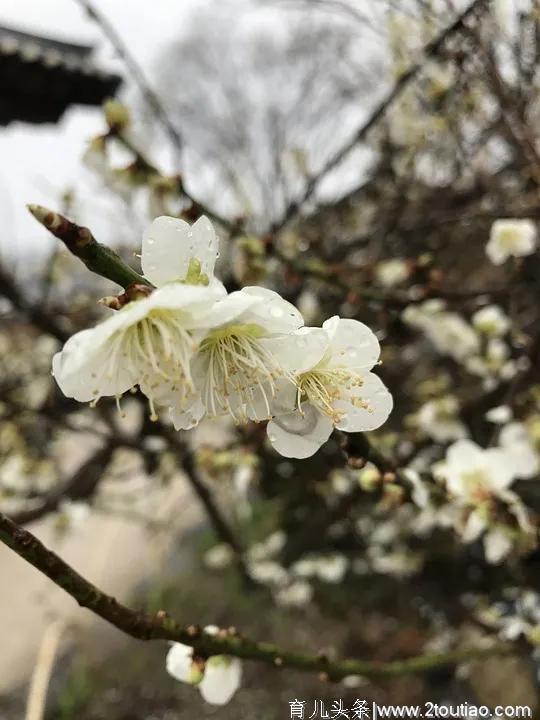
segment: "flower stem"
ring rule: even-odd
[[[150,285],[148,281],[128,265],[111,249],[104,245],[97,242],[88,228],[77,225],[60,214],[38,205],[28,204],[28,209],[37,221],[63,242],[67,249],[84,263],[89,270],[116,283],[125,289],[135,283],[139,284]]]

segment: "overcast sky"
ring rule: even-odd
[[[32,201],[55,207],[61,192],[81,174],[80,158],[85,146],[86,139],[99,133],[103,126],[99,110],[79,108],[68,110],[59,124],[38,126],[16,123],[0,130],[0,210],[4,230],[1,234],[0,246],[5,252],[7,243],[20,249],[31,247],[33,253],[46,248],[44,233],[26,211],[25,204]],[[132,46],[139,61],[150,76],[155,70],[155,62],[158,52],[179,33],[185,14],[193,10],[194,4],[205,0],[151,0],[95,0],[95,5],[107,15],[126,42]],[[27,31],[76,42],[94,44],[97,48],[96,58],[104,69],[123,71],[123,67],[114,57],[113,52],[101,35],[99,30],[82,12],[75,0],[18,0],[14,3],[3,0],[0,4],[0,24]]]

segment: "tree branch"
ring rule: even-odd
[[[112,24],[105,15],[98,11],[94,4],[89,0],[77,0],[78,4],[85,10],[90,18],[98,25],[128,69],[139,89],[155,116],[169,136],[179,155],[183,146],[182,136],[171,120],[161,100],[148,81],[141,67]]]
[[[134,284],[151,285],[148,281],[129,266],[111,249],[97,242],[88,228],[82,227],[72,222],[60,214],[38,205],[28,204],[28,209],[38,222],[64,243],[67,249],[84,263],[89,270],[120,285],[125,289]]]
[[[191,625],[184,626],[171,618],[164,612],[152,615],[126,607],[91,583],[83,577],[57,555],[45,547],[34,535],[17,525],[0,512],[0,541],[62,588],[78,603],[128,635],[141,640],[166,640],[184,643],[192,647],[195,655],[206,657],[223,654],[253,660],[283,668],[290,668],[317,673],[330,680],[337,681],[347,676],[356,675],[373,678],[393,677],[399,675],[426,672],[489,656],[513,654],[516,649],[507,644],[498,644],[490,647],[462,649],[446,653],[430,654],[387,662],[348,659],[333,661],[324,656],[285,650],[269,643],[254,641],[243,637],[233,630],[222,630],[216,635],[205,634],[199,627]]]

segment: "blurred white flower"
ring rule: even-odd
[[[506,405],[502,405],[493,408],[486,412],[485,416],[488,421],[497,424],[507,424],[512,417],[512,411],[510,407]]]
[[[511,551],[513,546],[512,539],[504,529],[495,527],[486,532],[483,541],[486,559],[490,564],[499,564]]]
[[[536,477],[540,471],[540,458],[524,424],[517,422],[506,424],[502,429],[499,438],[499,443],[511,460],[516,477],[523,479],[530,479]]]
[[[464,514],[451,517],[452,524],[465,543],[474,542],[482,536],[487,560],[491,563],[499,563],[512,549],[512,529],[497,522],[496,502],[503,503],[507,509],[515,518],[520,529],[527,533],[531,532],[531,527],[527,512],[518,495],[509,489],[518,475],[515,459],[507,450],[500,447],[484,450],[470,440],[459,440],[448,449],[445,462],[437,464],[435,474],[445,480],[447,489],[456,506],[463,509]]]
[[[280,530],[271,534],[264,540],[251,546],[248,552],[250,560],[255,561],[265,560],[273,557],[281,551],[286,543],[286,534]]]
[[[377,263],[375,271],[375,277],[378,283],[384,287],[387,288],[393,287],[405,281],[409,276],[409,270],[407,262],[401,259],[390,259]]]
[[[278,563],[269,560],[263,561],[250,561],[248,564],[248,570],[249,574],[255,581],[265,585],[283,585],[287,583],[289,576],[285,568]]]
[[[531,254],[535,251],[537,243],[537,235],[535,223],[528,219],[501,219],[496,221],[492,224],[489,241],[486,247],[486,253],[491,261],[496,265],[502,265],[510,256],[519,257],[526,256]]]
[[[506,500],[510,497],[508,489],[516,477],[511,458],[500,448],[483,449],[470,440],[463,439],[456,442],[448,448],[445,461],[437,465],[436,473],[444,479],[449,493],[460,503],[474,506],[484,503],[493,496]]]
[[[484,389],[489,391],[498,385],[501,380],[509,380],[516,374],[518,367],[515,361],[510,358],[510,348],[504,341],[496,337],[492,337],[488,342],[483,356],[479,355],[468,358],[465,363],[466,368],[470,373],[483,378]]]
[[[379,546],[368,548],[368,555],[371,566],[374,571],[381,574],[388,575],[399,578],[406,578],[418,572],[422,566],[422,557],[417,553],[412,552],[406,548],[387,550]]]
[[[478,331],[486,335],[498,337],[503,335],[510,329],[510,320],[499,306],[493,305],[489,305],[478,310],[472,317],[472,324]]]
[[[82,524],[90,515],[90,508],[89,504],[81,501],[63,500],[59,506],[59,511],[70,527],[76,527]]]
[[[330,435],[334,427],[347,432],[359,432],[376,429],[384,423],[391,411],[393,403],[392,397],[380,379],[370,371],[377,362],[380,354],[379,342],[371,330],[360,322],[335,316],[323,324],[322,328],[301,328],[283,344],[283,354],[289,361],[297,386],[294,390],[295,409],[289,413],[277,414],[267,427],[268,436],[275,449],[286,457],[306,458],[314,454]]]
[[[295,580],[289,585],[277,591],[274,596],[277,604],[286,607],[304,607],[309,604],[313,596],[313,588],[309,583],[303,580]]]
[[[314,324],[317,320],[321,311],[320,304],[317,294],[311,290],[307,289],[301,292],[296,301],[296,304],[306,323],[310,324]]]
[[[212,569],[223,569],[230,566],[234,558],[234,552],[230,545],[224,543],[220,543],[209,549],[204,556],[204,562],[206,566]]]
[[[460,362],[477,354],[480,348],[480,344],[478,336],[474,329],[457,313],[447,311],[443,302],[436,300],[431,300],[415,306],[411,305],[406,308],[402,316],[406,323],[423,331],[428,339],[439,353],[449,356]]]
[[[193,658],[193,648],[180,643],[174,643],[169,650],[166,661],[167,672],[173,677],[178,680],[198,687],[203,698],[210,704],[221,705],[228,703],[241,684],[242,668],[240,659],[223,655],[213,656],[204,661]]]
[[[330,555],[311,555],[301,559],[294,564],[291,569],[294,575],[298,577],[316,577],[323,582],[332,583],[337,583],[341,582],[349,566],[349,561],[345,556],[336,554]]]
[[[335,554],[337,555],[323,556],[319,557],[315,563],[315,573],[320,580],[327,583],[336,584],[342,581],[348,569],[349,563],[345,556]]]
[[[427,402],[422,406],[416,415],[416,420],[419,428],[428,436],[439,442],[446,442],[466,437],[468,433],[465,425],[459,419],[459,404],[457,400],[454,396],[448,395]]]

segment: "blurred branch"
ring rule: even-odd
[[[192,489],[205,511],[218,539],[229,546],[234,553],[236,563],[244,580],[251,584],[255,584],[249,574],[244,561],[244,549],[242,543],[235,533],[213,497],[210,490],[200,477],[192,450],[177,437],[177,433],[160,424],[159,429],[171,449],[177,457]]]
[[[205,214],[211,219],[218,223],[224,228],[231,233],[238,229],[238,223],[232,222],[196,200],[185,187],[181,175],[175,176],[176,184],[176,189],[179,195],[183,196],[193,204],[189,214],[197,216],[201,214]],[[135,144],[132,139],[120,130],[115,129],[109,132],[108,137],[114,137],[134,156],[135,162],[138,168],[148,174],[163,177],[162,173],[158,169]]]
[[[242,637],[234,629],[223,630],[214,636],[206,633],[196,626],[184,626],[161,611],[154,615],[130,609],[102,591],[83,577],[57,555],[48,549],[32,534],[16,524],[0,512],[0,541],[66,591],[78,603],[128,635],[141,640],[166,640],[183,643],[193,647],[195,656],[206,658],[215,655],[225,655],[254,660],[282,668],[291,668],[320,674],[322,678],[337,681],[351,675],[377,678],[392,677],[405,674],[428,672],[460,663],[492,656],[513,654],[517,651],[510,644],[497,644],[490,647],[457,650],[445,653],[431,654],[387,662],[353,660],[332,661],[324,655],[287,651],[270,643],[258,642]]]
[[[96,22],[128,69],[132,77],[155,116],[169,136],[179,155],[183,146],[182,136],[172,122],[165,108],[158,95],[152,88],[139,64],[112,24],[105,15],[98,11],[91,0],[75,0],[84,9],[92,20]]]
[[[270,231],[277,232],[287,224],[298,212],[306,201],[310,199],[319,184],[349,153],[357,144],[365,139],[367,135],[383,117],[392,104],[401,96],[404,91],[423,69],[426,63],[439,53],[449,38],[464,28],[467,20],[484,5],[488,5],[486,0],[473,0],[466,10],[462,12],[452,24],[444,29],[429,43],[425,47],[421,55],[421,59],[413,65],[399,77],[389,92],[367,119],[357,130],[350,140],[331,157],[326,163],[309,181],[301,197],[289,204],[279,222],[275,223]]]
[[[28,209],[38,222],[64,243],[67,249],[84,263],[89,270],[126,288],[134,284],[151,285],[148,281],[129,266],[111,249],[97,242],[88,228],[82,227],[72,222],[60,214],[38,205],[28,204]]]
[[[52,317],[38,306],[28,303],[15,283],[12,277],[0,266],[0,294],[10,301],[16,309],[23,313],[35,326],[63,343],[69,338],[70,334],[60,327]]]
[[[88,499],[95,494],[107,467],[117,446],[116,442],[110,441],[108,444],[98,450],[78,468],[71,478],[58,489],[44,498],[41,504],[18,513],[12,516],[12,520],[20,525],[27,524],[58,510],[62,502],[66,500],[79,501]]]

